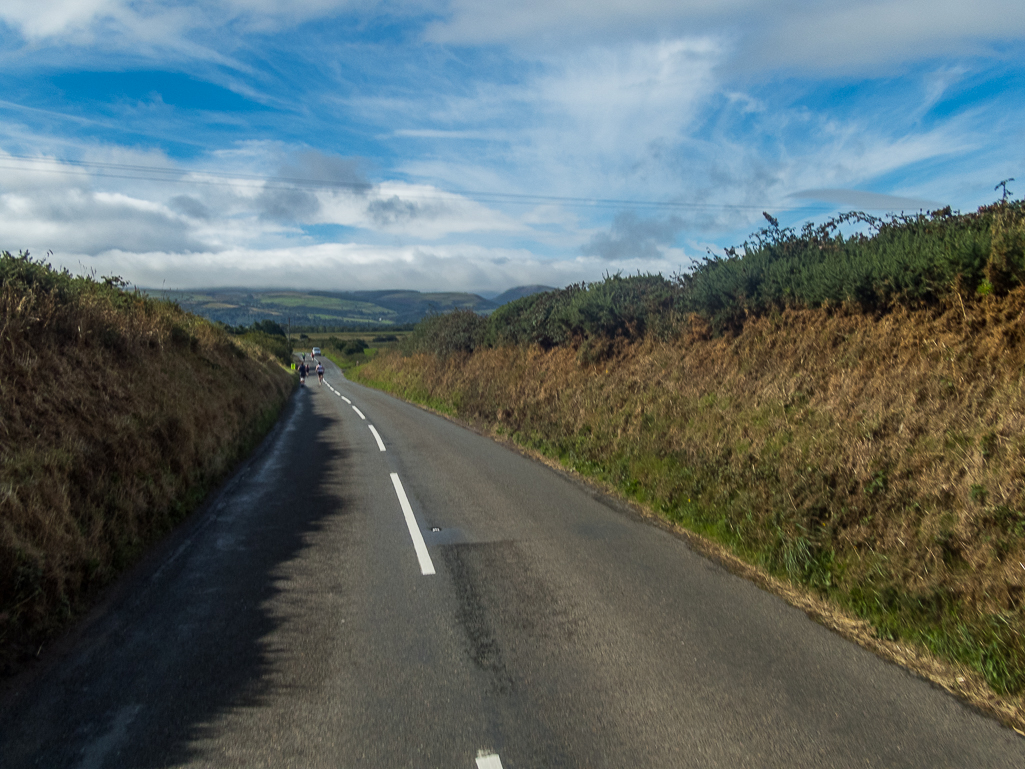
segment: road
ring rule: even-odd
[[[685,542],[587,487],[447,420],[348,381],[330,364],[326,383],[299,390],[257,454],[196,515],[125,579],[63,649],[0,697],[0,766],[7,767],[462,767],[469,769],[565,767],[1025,767],[1025,740],[927,683],[817,625],[799,611],[690,550]]]

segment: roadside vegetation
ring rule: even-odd
[[[404,353],[381,355],[352,373],[353,378],[452,414],[553,458],[722,546],[738,557],[867,621],[878,639],[925,648],[965,673],[948,685],[967,694],[975,680],[991,690],[974,698],[1020,727],[1025,725],[1025,403],[1025,215],[1021,201],[1002,201],[966,215],[943,211],[882,221],[856,213],[800,232],[781,229],[773,219],[748,242],[679,276],[610,276],[601,282],[525,297],[483,317],[463,311],[427,318],[407,337]]]
[[[348,332],[328,332],[304,334],[300,350],[309,353],[313,346],[319,346],[325,356],[345,372],[362,365],[373,359],[377,354],[401,348],[402,340],[409,334],[408,330],[397,332],[391,329]]]
[[[0,671],[8,674],[89,605],[98,590],[135,561],[143,550],[181,521],[272,426],[295,380],[280,362],[277,337],[252,328],[236,334],[187,313],[174,304],[126,291],[120,279],[76,277],[27,256],[0,253]]]
[[[233,335],[240,338],[244,344],[261,348],[273,355],[278,361],[287,366],[291,364],[292,345],[289,341],[285,330],[276,322],[269,320],[255,322],[250,326],[235,326],[223,325],[224,330]]]

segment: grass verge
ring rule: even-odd
[[[175,526],[248,454],[274,422],[295,380],[264,348],[235,337],[174,305],[122,291],[115,280],[97,282],[50,270],[46,266],[6,254],[0,257],[0,634],[0,674],[9,674],[90,605],[98,590],[135,561],[142,551]]]

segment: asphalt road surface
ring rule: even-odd
[[[682,541],[586,487],[446,420],[347,381],[329,364],[326,385],[311,384],[294,396],[280,424],[249,463],[196,516],[114,589],[109,600],[41,668],[6,691],[0,701],[0,765],[6,767],[462,767],[466,769],[584,767],[1025,767],[1025,740],[929,684],[817,625],[800,612],[695,553]]]

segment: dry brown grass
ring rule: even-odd
[[[111,291],[86,291],[71,297],[4,287],[0,292],[0,670],[10,671],[18,656],[32,652],[88,603],[89,598],[151,543],[189,512],[209,486],[221,478],[272,422],[291,386],[291,376],[259,349],[244,349],[227,334],[171,305]]]
[[[1004,297],[952,303],[944,308],[914,311],[899,308],[875,318],[845,311],[793,310],[771,317],[750,319],[735,338],[712,338],[697,318],[680,340],[665,344],[649,341],[619,347],[605,364],[583,367],[574,349],[504,348],[478,351],[468,357],[384,357],[361,368],[356,377],[445,410],[559,459],[563,465],[598,479],[803,591],[864,620],[876,645],[894,645],[928,657],[923,646],[951,662],[943,675],[964,679],[954,688],[971,689],[971,681],[987,681],[1003,718],[1025,726],[1021,695],[1025,690],[1025,564],[1025,394],[1021,391],[1025,352],[1025,290]]]

